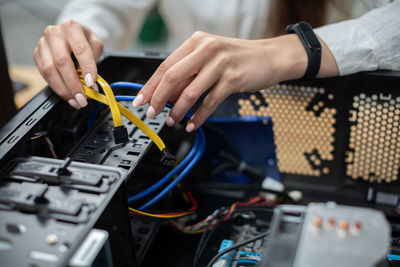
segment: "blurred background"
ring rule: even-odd
[[[34,64],[33,56],[33,51],[46,26],[54,23],[60,11],[68,0],[0,0],[0,15],[3,38],[7,58],[9,66],[9,71],[13,84],[15,104],[19,108],[35,95],[40,90],[47,84],[41,77]]]
[[[9,73],[13,83],[14,99],[17,108],[20,108],[43,88],[47,85],[36,69],[33,58],[33,51],[40,37],[42,37],[46,26],[54,24],[60,12],[68,0],[0,0],[0,22],[6,54],[9,66]],[[157,10],[153,10],[149,14],[143,26],[138,39],[133,45],[132,50],[163,51],[166,46],[167,33],[162,20]]]

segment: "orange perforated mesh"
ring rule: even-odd
[[[375,94],[368,96],[363,93],[353,97],[353,108],[349,110],[350,114],[349,120],[351,124],[349,142],[349,149],[346,153],[346,174],[354,179],[362,179],[371,182],[376,182],[380,183],[384,181],[389,183],[398,179],[398,174],[400,162],[400,131],[399,127],[400,113],[400,97],[394,98],[391,95]]]
[[[334,146],[335,120],[336,109],[326,106],[323,101],[316,101],[311,107],[312,111],[306,109],[316,96],[326,94],[324,88],[285,85],[283,84],[263,90],[261,94],[264,99],[258,99],[257,94],[253,94],[247,99],[238,99],[239,108],[238,113],[243,116],[270,116],[272,117],[279,169],[283,172],[311,176],[319,176],[323,174],[327,174],[331,171],[323,162],[331,162],[334,158]],[[333,99],[333,95],[329,94],[327,99]]]

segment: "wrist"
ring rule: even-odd
[[[276,72],[277,78],[279,82],[286,80],[298,79],[303,77],[305,73],[307,68],[308,60],[307,54],[302,44],[297,35],[293,34],[289,34],[270,39],[273,52],[273,68]]]

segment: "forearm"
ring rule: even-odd
[[[265,46],[265,53],[272,56],[270,62],[265,63],[271,66],[271,68],[275,74],[276,79],[276,83],[286,80],[298,79],[304,76],[307,68],[308,60],[305,49],[298,37],[294,34],[289,34],[274,38],[257,41],[261,44]],[[321,65],[317,77],[330,77],[339,75],[337,64],[331,52],[324,42],[320,40],[322,48]]]

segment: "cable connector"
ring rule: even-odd
[[[176,157],[169,152],[167,148],[164,148],[161,152],[162,155],[161,158],[160,162],[165,166],[173,166],[176,160]]]
[[[114,140],[116,144],[124,143],[128,141],[128,134],[127,129],[126,127],[122,125],[123,126],[114,127],[113,130]]]

